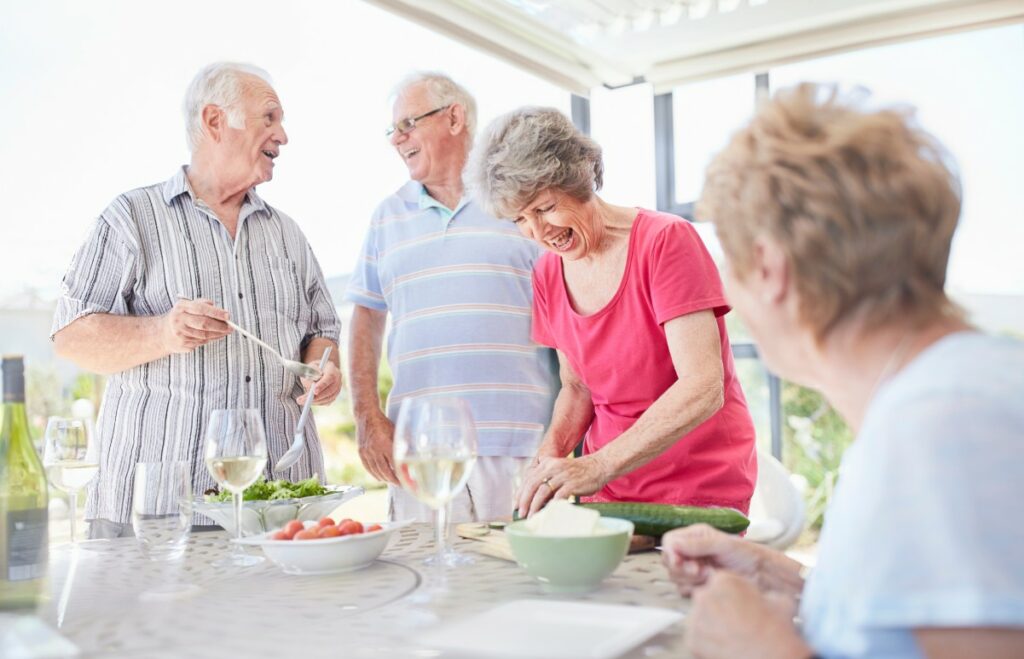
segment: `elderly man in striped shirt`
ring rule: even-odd
[[[419,72],[397,86],[389,141],[407,167],[411,180],[379,205],[370,223],[363,250],[345,295],[355,306],[350,329],[350,381],[361,457],[368,470],[379,479],[398,485],[392,459],[393,424],[402,400],[417,396],[450,396],[464,398],[470,405],[478,431],[479,456],[465,489],[453,503],[453,521],[498,519],[512,514],[514,490],[523,465],[533,456],[551,416],[557,379],[553,352],[530,342],[531,272],[539,250],[512,227],[483,212],[477,204],[464,196],[462,176],[476,121],[475,101],[465,90],[443,74]],[[388,313],[392,321],[387,353],[395,381],[384,412],[378,395],[377,374]],[[397,487],[390,487],[391,517],[429,520],[430,510]]]
[[[57,354],[91,371],[109,374],[99,417],[100,475],[90,490],[86,511],[91,537],[113,537],[130,533],[131,490],[135,464],[146,461],[186,460],[192,464],[193,491],[200,492],[215,485],[203,462],[203,430],[212,410],[219,408],[258,408],[265,423],[270,466],[288,449],[309,382],[297,380],[274,358],[229,328],[229,318],[292,358],[317,365],[326,347],[334,348],[313,402],[326,405],[336,397],[342,384],[336,351],[340,325],[317,261],[296,222],[255,195],[255,186],[271,179],[275,160],[286,140],[282,107],[265,71],[248,65],[218,62],[201,70],[187,92],[184,108],[191,161],[167,181],[121,194],[100,216],[67,270],[51,333]],[[322,452],[314,424],[306,424],[306,452],[284,476],[294,480],[324,473]]]

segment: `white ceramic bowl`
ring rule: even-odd
[[[360,486],[328,486],[329,493],[317,496],[274,500],[256,500],[243,502],[242,518],[242,536],[252,536],[281,528],[294,518],[300,521],[317,520],[328,515],[342,503],[361,495],[366,491]],[[197,497],[194,503],[194,511],[210,518],[228,532],[231,536],[235,536],[234,511],[232,502],[206,502],[203,497]]]
[[[382,522],[380,530],[351,535],[309,540],[275,540],[271,537],[276,530],[236,541],[242,544],[260,546],[270,560],[282,568],[285,573],[300,575],[317,575],[353,571],[369,566],[384,551],[393,532],[411,522]],[[305,528],[316,526],[316,521],[305,522]]]

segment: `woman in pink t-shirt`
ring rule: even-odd
[[[687,221],[669,214],[609,204],[594,193],[602,186],[601,148],[554,108],[523,108],[493,121],[473,155],[468,170],[481,202],[496,216],[512,218],[524,235],[548,249],[534,268],[533,340],[557,349],[562,383],[550,425],[519,493],[519,513],[532,514],[553,497],[580,496],[595,501],[636,501],[731,507],[747,512],[756,479],[755,432],[735,371],[723,315],[728,311],[717,269],[697,233]],[[582,436],[584,457],[567,458]]]

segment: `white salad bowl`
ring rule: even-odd
[[[327,486],[328,493],[316,496],[271,500],[251,500],[243,502],[242,517],[242,536],[252,536],[281,528],[294,518],[300,521],[316,520],[329,515],[333,510],[346,501],[362,495],[365,491],[361,486],[335,486]],[[194,502],[194,511],[210,518],[233,536],[235,535],[233,502],[208,502],[202,497],[197,497]]]
[[[374,562],[385,549],[393,532],[402,527],[408,525],[411,521],[381,522],[381,530],[342,536],[304,540],[276,540],[271,537],[275,531],[269,532],[235,541],[241,544],[261,547],[265,555],[286,573],[296,575],[315,575],[354,571],[368,566]],[[307,528],[318,526],[316,522],[311,521],[303,524]]]

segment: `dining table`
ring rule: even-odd
[[[658,551],[627,555],[614,573],[595,590],[579,595],[550,594],[517,563],[477,552],[473,541],[456,537],[454,548],[472,557],[471,563],[446,568],[443,590],[439,589],[436,569],[423,563],[435,550],[432,526],[418,522],[394,531],[387,548],[375,562],[359,571],[320,575],[290,575],[268,560],[247,568],[217,568],[212,564],[233,549],[225,532],[192,533],[184,556],[176,561],[154,562],[145,558],[133,537],[51,546],[47,596],[37,612],[36,622],[50,630],[71,657],[189,657],[193,658],[372,657],[420,658],[481,656],[478,650],[434,646],[429,639],[436,631],[507,603],[525,600],[527,606],[590,603],[628,607],[640,614],[651,607],[678,612],[680,619],[621,655],[629,658],[684,657],[682,619],[689,605],[668,579]],[[497,654],[513,657],[510,641],[531,634],[530,626],[511,621],[490,640]],[[564,631],[571,635],[577,624],[581,648],[588,639],[588,627],[566,619]]]

